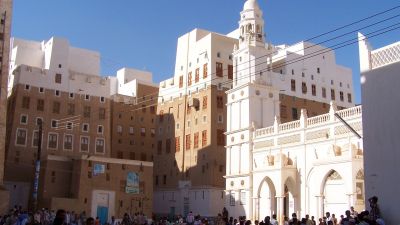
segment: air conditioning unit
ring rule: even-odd
[[[197,110],[199,107],[199,99],[195,98],[190,98],[188,101],[188,106],[191,107],[195,107]]]

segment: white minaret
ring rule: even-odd
[[[253,145],[253,134],[256,129],[273,125],[275,117],[279,117],[279,90],[275,90],[272,86],[272,80],[270,79],[269,64],[272,52],[269,47],[265,44],[264,25],[264,21],[257,0],[247,0],[241,13],[241,19],[239,23],[240,35],[239,46],[235,46],[233,54],[234,60],[234,73],[233,88],[227,92],[227,137],[226,188],[228,196],[226,205],[229,211],[231,216],[239,216],[243,215],[243,209],[250,218],[255,220],[255,213],[253,210],[257,191],[253,191],[252,183],[253,157],[252,153]],[[241,198],[245,198],[246,203],[231,205],[231,196],[240,201],[245,201]]]

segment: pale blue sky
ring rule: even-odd
[[[38,40],[46,40],[53,36],[68,38],[73,46],[95,50],[100,52],[102,56],[102,74],[111,75],[123,66],[142,69],[153,72],[154,81],[158,82],[172,76],[174,68],[177,38],[187,32],[195,28],[201,28],[225,34],[237,28],[239,15],[245,0],[88,0],[14,0],[13,36],[25,39]],[[258,0],[265,16],[267,40],[275,44],[292,44],[396,6],[400,4],[398,0],[292,0]],[[360,104],[359,61],[357,44],[336,51],[338,64],[350,67],[353,71],[354,86],[356,93],[356,102]],[[393,31],[370,40],[374,47],[379,47],[398,41],[400,37],[400,30]],[[383,19],[400,14],[400,8],[387,14],[347,29],[346,31],[351,31]],[[369,32],[400,22],[400,16],[381,24],[364,31]],[[328,47],[351,38],[356,38],[356,32],[346,38],[323,44]],[[344,32],[343,31],[314,40],[319,42]]]

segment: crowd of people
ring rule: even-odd
[[[199,215],[194,215],[192,211],[185,217],[179,216],[172,218],[165,217],[157,219],[155,218],[149,219],[142,213],[136,213],[132,215],[125,213],[122,219],[116,219],[113,215],[110,220],[102,223],[98,217],[94,218],[87,216],[85,211],[78,213],[71,211],[60,210],[56,211],[45,209],[39,210],[34,213],[22,210],[22,207],[14,207],[9,214],[0,218],[0,225],[254,225],[278,225],[279,221],[276,215],[268,216],[261,220],[250,221],[244,216],[237,218],[229,217],[228,211],[225,207],[215,220],[208,219]],[[352,207],[339,217],[326,211],[325,216],[317,220],[314,216],[307,215],[303,218],[298,218],[296,213],[292,214],[290,220],[288,217],[284,217],[283,225],[385,225],[380,212],[378,204],[378,198],[375,196],[369,199],[371,211],[364,211],[359,213]]]

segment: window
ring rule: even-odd
[[[190,150],[191,148],[191,135],[189,134],[187,135],[186,136],[186,141],[185,139],[186,143],[185,148],[186,150]]]
[[[228,65],[228,79],[232,80],[233,78],[233,65]]]
[[[43,124],[43,119],[39,117],[37,117],[36,120],[36,125],[39,126],[41,124]]]
[[[164,113],[163,110],[160,110],[159,115],[159,122],[162,123],[163,121],[164,114],[163,116]]]
[[[73,126],[73,123],[71,122],[67,122],[66,127],[67,130],[72,130]]]
[[[151,137],[155,137],[155,130],[156,129],[152,128],[150,129],[151,135]]]
[[[121,125],[117,125],[117,133],[121,134],[122,132],[122,126]]]
[[[82,132],[89,132],[89,124],[87,123],[83,123],[82,126]]]
[[[203,123],[207,123],[207,116],[205,114],[203,117]]]
[[[179,88],[182,88],[183,86],[183,76],[180,76],[179,79]]]
[[[280,105],[280,114],[283,119],[286,119],[287,117],[287,107],[284,105]]]
[[[291,71],[292,76],[293,75],[295,75],[294,70],[293,68]]]
[[[60,91],[59,90],[55,90],[55,96],[59,97],[60,95]]]
[[[146,136],[146,128],[143,128],[142,126],[141,131],[141,136],[144,136],[142,137]]]
[[[190,115],[191,111],[191,108],[188,104],[186,110],[188,115]]]
[[[39,131],[34,131],[33,134],[32,143],[32,147],[38,147],[39,137]]]
[[[326,98],[326,88],[322,88],[322,97],[325,98]]]
[[[75,115],[75,104],[71,103],[68,103],[67,106],[67,114],[70,115]]]
[[[166,152],[167,154],[171,152],[171,139],[167,139],[166,142]]]
[[[56,101],[54,101],[53,104],[53,113],[58,114],[60,113],[60,104],[61,106],[60,102]]]
[[[302,93],[305,94],[307,93],[307,86],[305,82],[302,82]]]
[[[129,155],[130,160],[136,160],[136,157],[135,152],[130,152]]]
[[[154,115],[156,112],[155,106],[150,106],[150,113]]]
[[[82,135],[80,142],[80,151],[83,152],[88,152],[89,150],[89,137],[83,136]]]
[[[296,82],[293,78],[291,81],[291,91],[296,91]]]
[[[230,206],[235,206],[236,199],[235,198],[235,194],[236,193],[232,192],[230,194]]]
[[[96,147],[95,149],[96,153],[104,154],[105,152],[104,148],[105,142],[105,140],[101,138],[97,138],[96,141]]]
[[[221,115],[218,115],[218,123],[223,123],[223,115],[219,114]]]
[[[178,152],[180,151],[180,137],[176,137],[175,140],[175,151]]]
[[[44,88],[42,87],[39,88],[39,93],[44,93]]]
[[[26,146],[27,136],[27,130],[25,129],[18,128],[16,132],[16,145],[25,146]]]
[[[203,79],[206,79],[208,74],[208,66],[209,65],[205,64],[203,66]]]
[[[20,116],[20,123],[23,124],[27,124],[28,122],[28,116],[23,114],[23,115]]]
[[[188,86],[191,86],[192,84],[192,72],[189,72],[188,75]]]
[[[319,75],[320,71],[320,68],[317,68],[317,72]]]
[[[134,134],[134,127],[129,127],[129,134],[132,135]]]
[[[44,100],[42,99],[38,99],[37,102],[37,111],[44,111]]]
[[[162,153],[162,140],[161,140],[157,142],[157,151],[158,155],[161,155]]]
[[[292,118],[293,120],[297,120],[298,118],[298,113],[297,108],[292,108]]]
[[[51,128],[58,128],[58,121],[56,120],[51,120]]]
[[[195,133],[194,134],[194,149],[197,149],[199,145],[199,133],[197,132]]]
[[[167,181],[167,176],[165,175],[163,175],[163,184],[166,185]]]
[[[100,97],[100,102],[103,103],[105,102],[105,97]]]
[[[158,186],[159,185],[159,181],[158,176],[155,176],[155,185]]]
[[[225,137],[224,130],[218,129],[217,132],[217,145],[222,146],[226,145],[225,144]]]
[[[64,142],[63,149],[66,150],[72,150],[73,144],[73,135],[69,134],[65,134],[64,137]]]
[[[86,118],[90,118],[91,111],[91,107],[89,106],[84,106],[84,117]]]
[[[312,84],[312,95],[315,96],[316,96],[316,85],[314,84]]]
[[[56,74],[55,77],[55,83],[59,83],[60,84],[62,79],[62,75],[60,74]]]
[[[348,100],[349,101],[347,102],[352,103],[352,94],[350,93],[347,94]]]
[[[74,97],[74,93],[69,93],[69,98],[73,99]]]
[[[103,134],[103,126],[102,125],[98,125],[98,129],[97,130],[98,134]]]
[[[207,130],[203,130],[205,131],[202,131],[202,147],[206,146],[207,144]]]
[[[343,103],[344,99],[344,94],[341,90],[339,93],[340,93],[340,101],[342,101]]]
[[[217,108],[223,108],[223,104],[224,106],[223,101],[223,96],[217,96]]]
[[[25,85],[25,90],[30,90],[30,85]]]
[[[195,71],[195,83],[198,83],[199,81],[199,73],[200,69],[198,67]]]
[[[85,100],[90,100],[90,95],[86,94],[85,95]]]
[[[203,109],[207,109],[207,96],[203,96]]]
[[[105,108],[99,108],[99,118],[100,120],[104,120],[105,119],[105,115],[106,113]]]
[[[22,108],[27,109],[29,109],[30,103],[30,97],[24,96],[22,99]]]
[[[48,138],[48,148],[51,149],[57,149],[58,147],[58,134],[53,133],[49,133]]]
[[[245,191],[241,191],[240,194],[240,204],[242,205],[246,205],[246,192]]]
[[[223,64],[218,62],[216,62],[216,76],[219,77],[223,77]]]
[[[333,89],[331,89],[331,100],[335,100],[335,90]]]

